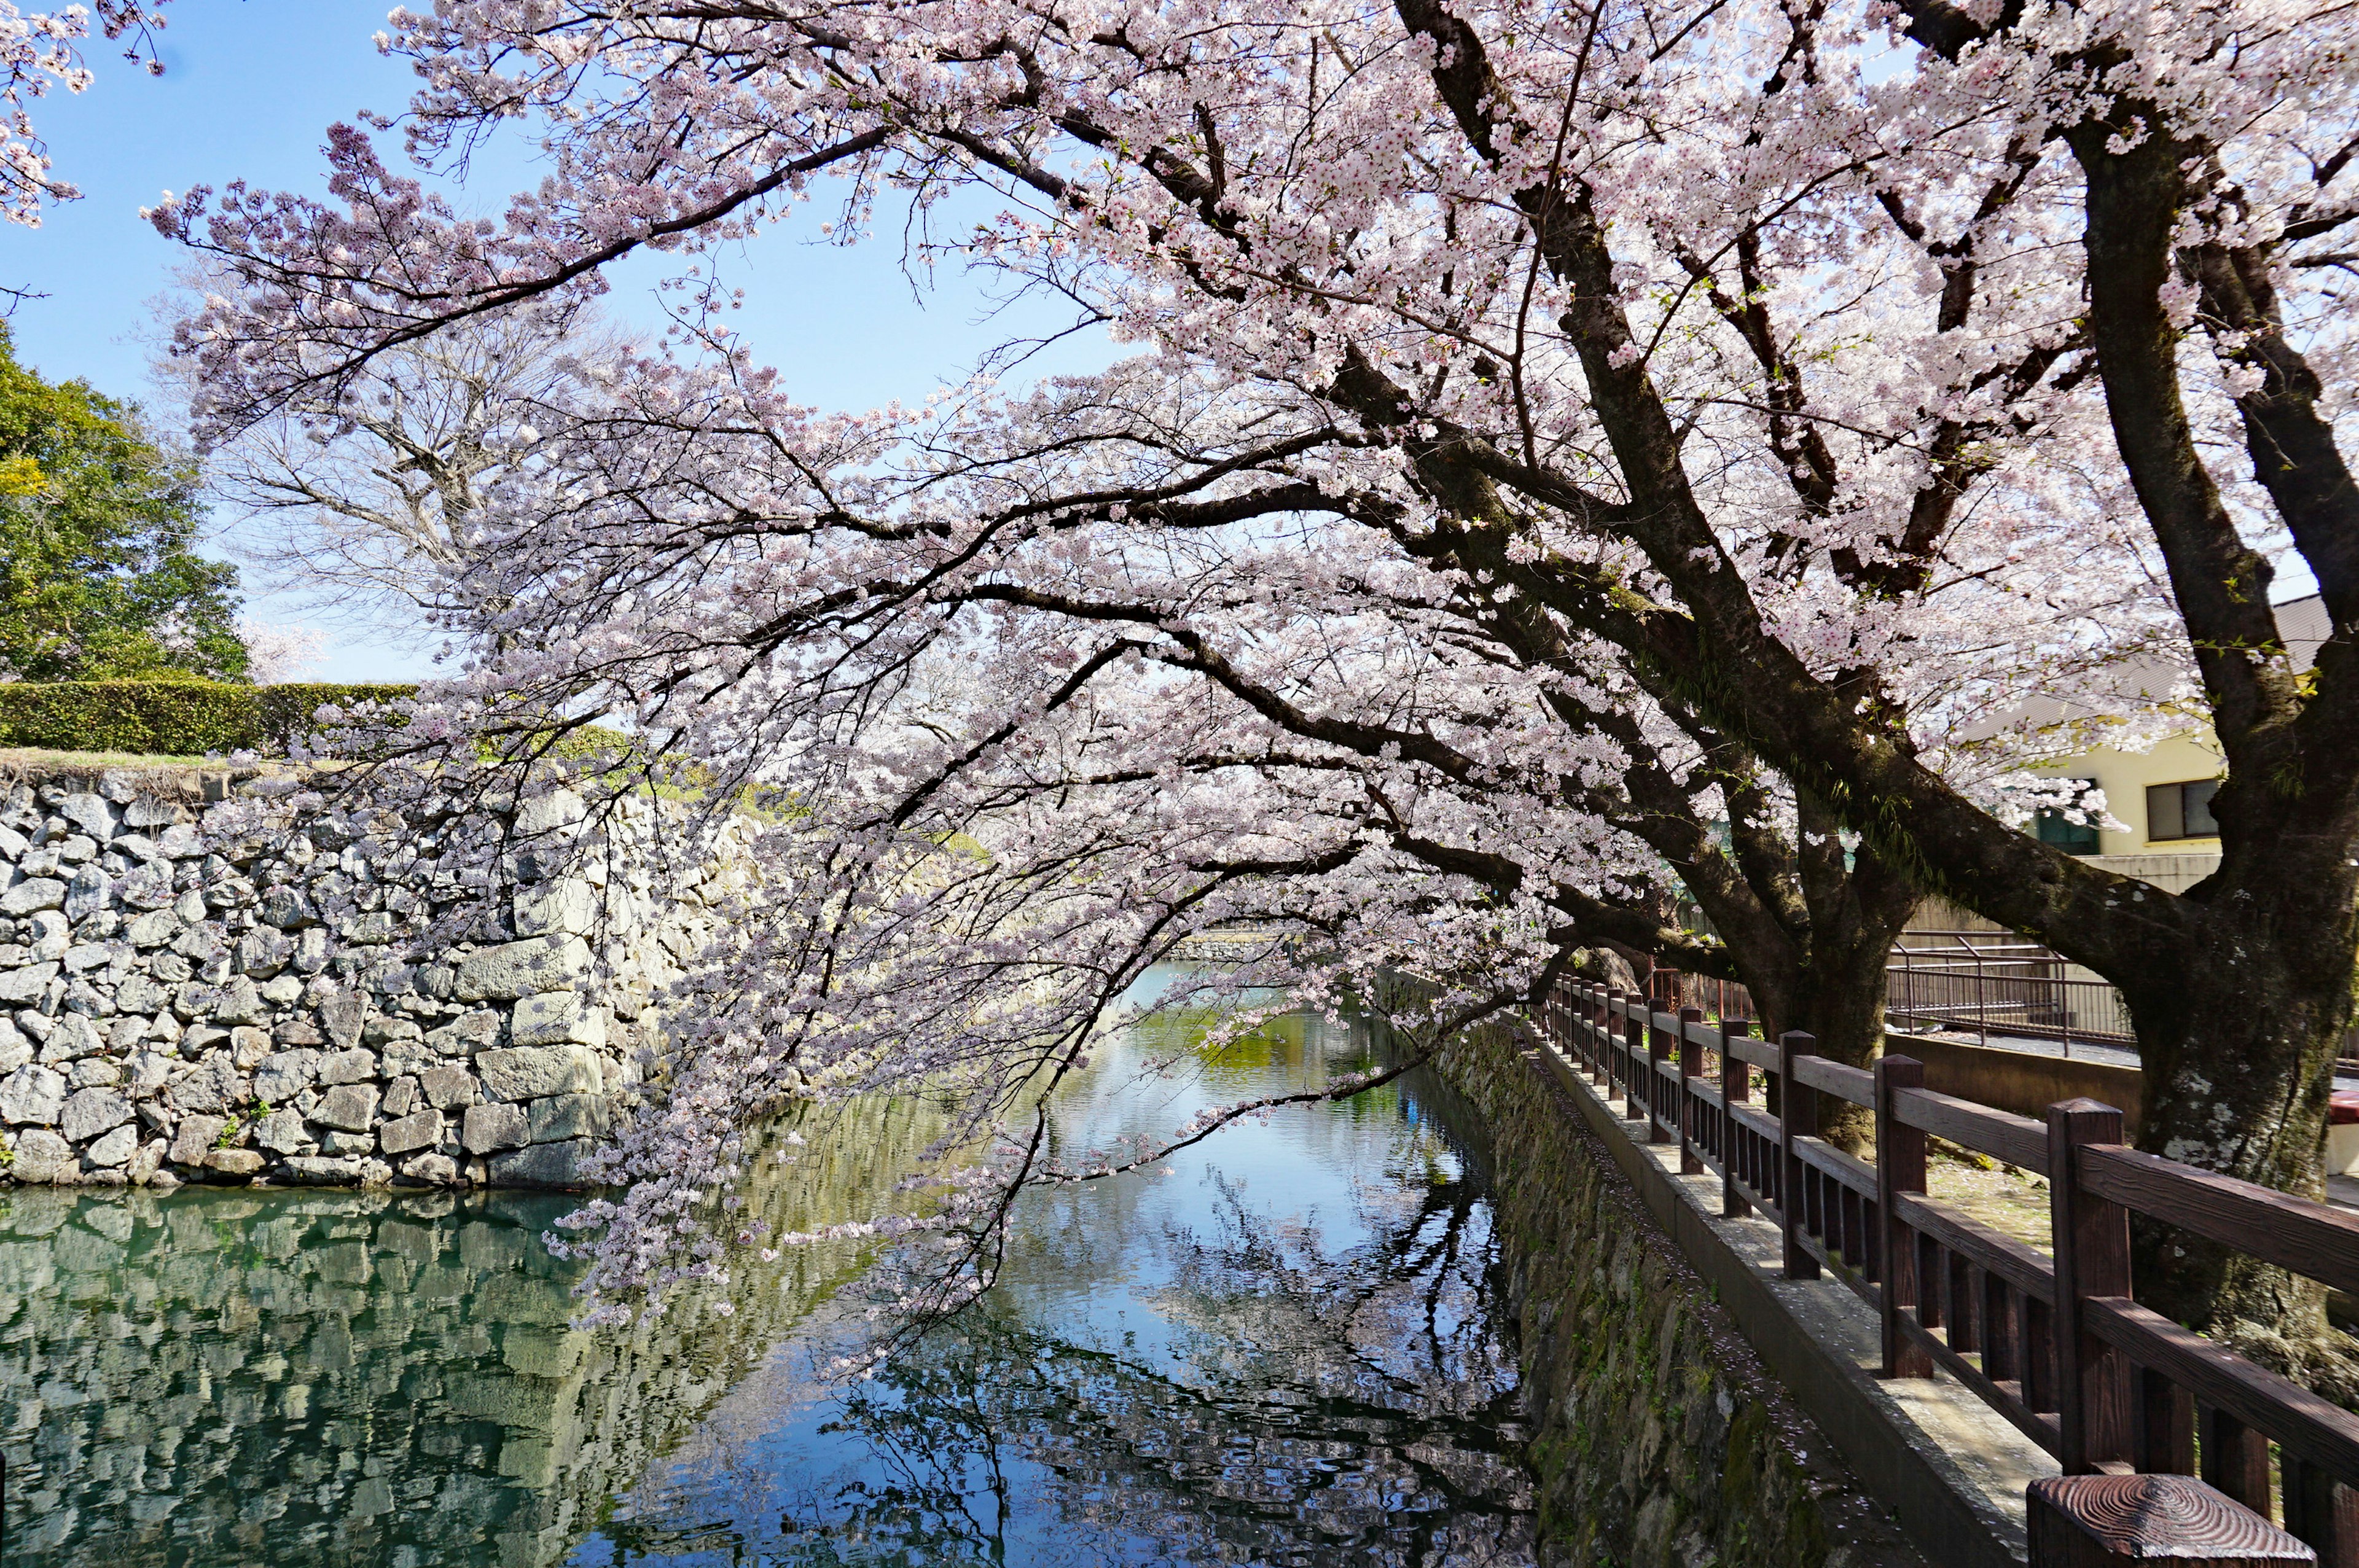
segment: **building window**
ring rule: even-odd
[[[2217,836],[2219,829],[2210,806],[2220,782],[2217,778],[2151,786],[2147,789],[2147,836],[2150,840],[2178,839]]]
[[[2034,833],[2038,841],[2074,855],[2093,855],[2100,851],[2100,831],[2094,824],[2070,820],[2060,810],[2044,809],[2035,814]],[[2096,788],[2096,779],[2081,779],[2073,782],[2082,786],[2082,799]]]

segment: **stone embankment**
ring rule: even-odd
[[[193,1180],[301,1184],[566,1184],[639,1079],[655,1043],[650,994],[695,930],[646,935],[647,879],[609,875],[610,856],[563,877],[545,871],[580,803],[563,794],[527,803],[500,826],[544,850],[507,855],[488,896],[431,851],[449,824],[362,827],[279,779],[246,782],[241,815],[207,803],[208,785],[190,770],[152,770],[0,780],[0,1176],[22,1183],[146,1184]],[[255,792],[283,796],[255,831]],[[471,911],[463,940],[447,935],[456,911]],[[231,796],[223,775],[213,775],[210,794]]]
[[[1442,1054],[1440,1075],[1473,1103],[1492,1134],[1500,1249],[1527,1385],[1543,1564],[1614,1563],[1650,1568],[1711,1563],[1722,1568],[1897,1568],[1923,1562],[1780,1385],[1767,1371],[1673,1242],[1630,1194],[1606,1152],[1513,1031],[1494,1026],[1468,1033]]]

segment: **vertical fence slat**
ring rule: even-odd
[[[1691,1094],[1701,1064],[1703,1045],[1692,1036],[1693,1029],[1701,1025],[1704,1016],[1701,1008],[1688,1006],[1679,1009],[1680,1033],[1677,1055],[1680,1076],[1677,1098],[1681,1174],[1698,1174],[1705,1169],[1696,1152],[1697,1121],[1702,1106]]]
[[[1644,1044],[1649,1004],[1642,992],[1622,993],[1625,1006],[1620,1054],[1617,1059],[1625,1101],[1625,1119],[1636,1121],[1648,1114],[1639,1081],[1645,1053]]]
[[[2282,1459],[2284,1522],[2288,1531],[2315,1549],[2321,1568],[2353,1568],[2359,1563],[2359,1492],[2337,1482],[2330,1473],[2294,1456]]]
[[[2083,1327],[2082,1303],[2090,1297],[2130,1295],[2128,1215],[2123,1207],[2087,1192],[2081,1183],[2077,1150],[2087,1144],[2119,1144],[2124,1128],[2121,1111],[2082,1098],[2049,1107],[2048,1119],[2051,1218],[2058,1316],[2055,1332],[2060,1438],[2060,1462],[2066,1475],[2090,1474],[2104,1463],[2129,1460],[2129,1362]]]
[[[2265,1437],[2228,1412],[2198,1404],[2201,1478],[2218,1490],[2265,1518],[2270,1513],[2271,1492],[2268,1444]]]
[[[2194,1416],[2191,1397],[2162,1373],[2142,1369],[2136,1373],[2133,1384],[2133,1465],[2141,1473],[2194,1474]]]
[[[1674,1133],[1667,1124],[1670,1119],[1664,1114],[1668,1098],[1661,1065],[1669,1057],[1669,1036],[1658,1021],[1660,1016],[1650,1005],[1647,1017],[1647,1057],[1645,1072],[1648,1113],[1647,1140],[1650,1143],[1666,1144],[1674,1141]]]
[[[1790,1279],[1814,1279],[1821,1276],[1820,1265],[1800,1243],[1806,1223],[1805,1171],[1793,1142],[1796,1138],[1817,1135],[1817,1092],[1798,1083],[1793,1067],[1797,1057],[1814,1054],[1815,1037],[1807,1033],[1789,1030],[1779,1036],[1778,1106],[1780,1125],[1778,1208],[1783,1220],[1781,1259],[1783,1275]]]

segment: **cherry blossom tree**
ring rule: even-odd
[[[89,34],[92,12],[77,4],[55,12],[25,13],[10,0],[0,0],[0,217],[12,223],[38,227],[44,201],[75,200],[80,190],[51,174],[52,161],[34,124],[30,105],[59,84],[78,94],[93,80],[77,47]],[[166,25],[161,7],[168,0],[95,0],[95,18],[104,38],[129,41],[124,58],[145,66],[150,74],[161,74],[163,65],[155,56],[152,33]]]
[[[229,188],[156,210],[239,286],[181,329],[222,426],[346,386],[376,358],[479,315],[596,293],[602,266],[636,250],[701,250],[788,216],[824,171],[848,182],[835,223],[859,233],[887,189],[926,211],[960,189],[996,191],[1004,211],[962,242],[970,261],[1088,305],[1142,353],[1097,381],[853,420],[792,410],[744,359],[617,368],[616,409],[511,498],[516,542],[471,599],[481,637],[506,636],[437,725],[624,699],[704,775],[785,787],[739,950],[717,965],[665,1109],[624,1137],[616,1169],[640,1179],[607,1232],[612,1281],[668,1279],[664,1231],[737,1155],[731,1130],[790,1087],[887,1056],[937,1074],[987,1061],[972,1103],[1003,1110],[1073,1052],[1167,935],[1217,920],[1325,934],[1332,961],[1282,966],[1315,996],[1386,964],[1442,977],[1446,1024],[1543,979],[1584,914],[1626,915],[1667,863],[1723,902],[1727,953],[1850,921],[1852,965],[1891,923],[1882,880],[1944,892],[2106,974],[2127,996],[2148,1069],[2147,1147],[2277,1187],[2315,1191],[2329,1061],[2351,1014],[2359,851],[2354,490],[2343,454],[2353,111],[2346,20],[2323,6],[1651,1],[1194,7],[922,0],[873,6],[449,0],[387,38],[420,71],[406,146],[429,165],[511,118],[538,122],[552,174],[495,222],[462,217],[350,127],[332,133],[330,201]],[[2158,652],[2185,666],[2227,754],[2220,873],[2174,896],[2038,845],[2004,799],[2036,736],[1995,742],[1979,722],[2128,654]],[[2354,1391],[2314,1290],[2215,1250],[2147,1241],[2140,1283],[2157,1304]],[[2267,609],[2275,560],[2290,551],[2317,579],[2337,634],[2297,674]],[[1730,841],[1680,863],[1665,843],[1720,816]],[[1750,824],[1791,833],[1783,879]]]

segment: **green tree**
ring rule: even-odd
[[[5,327],[0,327],[0,676],[39,681],[179,676],[237,679],[246,673],[247,654],[234,627],[239,592],[235,566],[202,559],[193,550],[201,519],[195,465],[153,440],[134,405],[109,398],[79,380],[52,384],[17,362]]]

